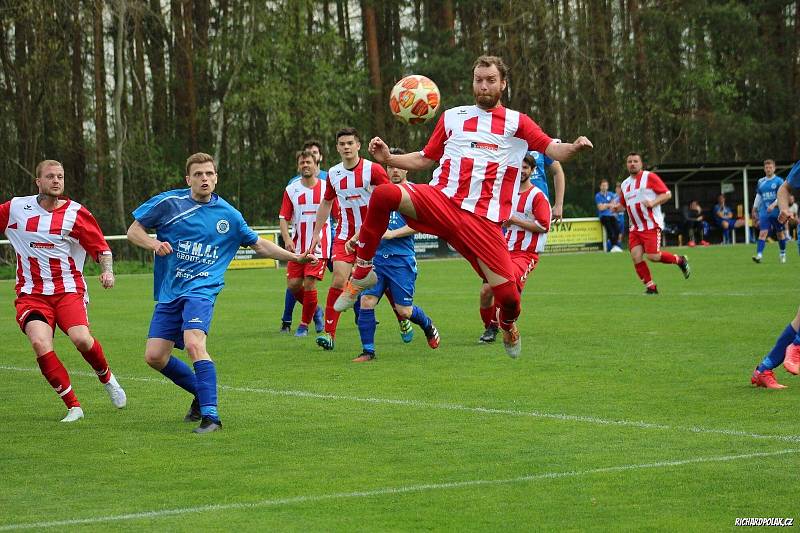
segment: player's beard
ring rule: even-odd
[[[489,93],[479,93],[475,92],[474,95],[476,102],[478,106],[484,109],[491,109],[496,107],[501,97],[501,92]]]

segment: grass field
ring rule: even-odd
[[[335,352],[321,352],[312,338],[296,339],[277,334],[284,290],[282,271],[231,271],[217,306],[208,348],[218,364],[223,432],[198,437],[181,421],[191,398],[144,365],[142,353],[152,307],[150,275],[121,276],[115,289],[103,293],[92,279],[91,323],[130,399],[127,409],[116,411],[86,364],[59,333],[57,344],[87,416],[76,424],[59,424],[65,408],[40,375],[29,347],[13,321],[13,282],[0,282],[0,331],[5,339],[0,374],[0,531],[24,529],[203,531],[207,530],[350,531],[422,530],[697,531],[733,529],[735,517],[800,517],[800,420],[800,379],[776,368],[777,379],[790,387],[780,392],[750,387],[749,374],[797,310],[800,262],[792,242],[788,264],[778,265],[776,245],[769,245],[763,265],[750,262],[751,246],[718,247],[690,250],[694,275],[686,282],[675,266],[651,265],[662,295],[646,297],[626,254],[546,256],[523,296],[523,356],[511,361],[500,345],[484,346],[475,342],[483,329],[477,313],[478,280],[464,261],[421,262],[417,301],[435,321],[443,339],[439,351],[429,350],[419,329],[413,343],[403,346],[388,307],[379,306],[378,359],[368,364],[349,363],[361,351],[350,311],[342,318]]]

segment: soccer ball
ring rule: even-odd
[[[440,104],[440,92],[435,83],[427,77],[420,75],[408,75],[396,83],[390,94],[389,106],[394,116],[402,122],[410,124],[420,124],[426,122],[435,116]]]

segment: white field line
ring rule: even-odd
[[[71,526],[148,519],[153,519],[206,512],[215,512],[231,510],[244,510],[312,503],[332,500],[376,497],[439,490],[445,490],[481,486],[493,486],[522,483],[553,479],[570,478],[648,469],[666,468],[705,463],[716,463],[759,458],[764,458],[797,453],[800,449],[785,449],[780,451],[706,457],[698,457],[690,459],[621,465],[578,471],[547,472],[503,479],[475,480],[380,488],[368,491],[345,492],[271,499],[249,502],[210,504],[191,507],[147,511],[115,515],[25,523],[15,523],[0,525],[0,531]]]
[[[427,402],[414,400],[349,396],[301,391],[219,385],[219,389],[232,392],[247,393],[311,399],[402,406],[430,410],[430,409],[492,415],[503,415],[519,417],[537,418],[611,426],[618,426],[642,429],[717,435],[789,442],[800,442],[800,435],[787,435],[763,434],[731,429],[710,428],[697,426],[678,426],[640,421],[620,419],[608,419],[595,417],[544,412],[469,406],[458,404],[439,402]],[[164,384],[171,384],[166,378],[126,377],[116,376],[121,377],[122,382],[129,381]],[[0,371],[39,373],[39,368],[26,368],[0,365]],[[70,375],[85,377],[96,378],[95,373],[75,371]]]

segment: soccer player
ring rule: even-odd
[[[599,186],[599,191],[595,196],[595,202],[599,218],[606,231],[609,241],[609,247],[608,251],[617,253],[622,251],[618,245],[619,237],[619,228],[618,219],[615,210],[619,203],[619,197],[616,193],[609,190],[609,183],[607,179],[601,179]]]
[[[355,258],[354,246],[358,237],[358,233],[366,214],[370,196],[377,185],[390,183],[386,172],[380,165],[360,157],[359,152],[361,146],[359,134],[355,128],[346,127],[336,132],[336,147],[342,161],[328,171],[328,186],[323,200],[318,210],[314,230],[314,238],[309,249],[314,250],[321,240],[321,232],[330,214],[334,200],[338,200],[341,214],[333,245],[332,256],[334,267],[325,310],[325,331],[316,338],[316,343],[325,350],[333,350],[335,345],[335,335],[341,311],[335,309],[334,304],[351,275]]]
[[[261,238],[247,225],[240,212],[214,192],[218,177],[213,157],[204,153],[195,153],[187,159],[185,180],[189,188],[163,192],[147,200],[133,212],[134,221],[128,229],[128,238],[133,244],[155,252],[154,279],[154,295],[156,302],[146,344],[145,359],[148,364],[195,397],[184,421],[201,421],[194,433],[209,433],[222,428],[217,408],[217,385],[215,365],[206,349],[206,339],[209,331],[215,299],[224,286],[224,273],[240,246],[249,246],[260,256],[286,261],[313,262],[313,256],[303,256],[284,250],[274,243]],[[173,346],[186,350],[195,371],[180,359],[171,355]],[[156,238],[149,236],[145,228],[156,228]]]
[[[514,201],[511,215],[503,224],[507,245],[514,268],[514,279],[521,295],[527,280],[538,264],[540,254],[544,249],[552,217],[551,207],[546,194],[531,182],[531,169],[535,162],[529,153],[523,160],[519,191]],[[494,343],[499,329],[497,320],[499,309],[495,304],[491,287],[484,282],[480,294],[480,313],[486,329],[479,339],[481,343]]]
[[[787,371],[796,375],[800,374],[800,308],[797,314],[781,333],[772,349],[763,359],[752,373],[751,382],[754,386],[772,389],[781,389],[787,387],[777,382],[773,370],[782,363]],[[792,193],[792,189],[800,189],[800,160],[794,164],[790,171],[785,182],[783,182],[777,191],[778,223],[782,225],[796,215],[791,211],[789,198]]]
[[[771,229],[775,231],[779,244],[779,259],[781,263],[786,263],[786,238],[784,224],[779,221],[779,209],[777,209],[777,191],[785,181],[775,174],[775,162],[771,159],[766,159],[764,163],[765,176],[759,179],[756,190],[756,196],[753,207],[753,218],[757,218],[759,226],[756,255],[751,258],[755,263],[761,263],[767,237]]]
[[[438,331],[430,319],[420,307],[413,305],[417,268],[414,246],[414,230],[408,227],[402,215],[395,211],[391,213],[387,230],[384,234],[374,260],[374,267],[378,280],[376,285],[362,292],[358,324],[363,350],[353,362],[366,362],[375,358],[375,335],[376,323],[374,309],[384,293],[388,294],[401,327],[401,337],[404,342],[411,342],[413,335],[412,322],[421,327],[431,348],[438,348],[440,339]],[[387,170],[391,184],[407,183],[407,171],[389,166]],[[401,149],[392,147],[389,153],[397,155],[406,153]]]
[[[291,328],[293,311],[297,300],[294,293],[291,288],[287,285],[285,296],[285,304],[281,323],[280,334],[291,334]],[[316,177],[323,181],[327,180],[327,171],[320,169],[324,158],[321,141],[314,139],[308,139],[302,146],[301,151],[309,151],[313,154],[316,161],[317,173]],[[321,332],[324,326],[322,314],[322,310],[318,308],[313,315],[316,331]],[[290,178],[289,185],[301,179],[301,173]]]
[[[68,408],[62,422],[75,422],[85,416],[71,384],[69,374],[54,351],[53,340],[56,325],[63,331],[93,369],[109,394],[113,405],[122,409],[126,404],[126,395],[109,368],[102,346],[90,332],[87,313],[88,289],[82,271],[87,255],[101,265],[100,284],[105,289],[113,288],[115,282],[111,251],[96,220],[84,206],[63,196],[65,185],[64,169],[59,161],[43,160],[35,169],[35,182],[39,191],[37,196],[15,197],[0,205],[0,232],[5,233],[17,255],[16,292],[16,319],[20,328],[30,341],[42,374]]]
[[[529,149],[540,151],[553,159],[563,161],[593,145],[586,137],[580,137],[573,143],[559,143],[544,133],[538,125],[526,115],[506,108],[499,103],[507,84],[507,68],[501,58],[494,56],[480,56],[472,68],[475,105],[452,108],[442,114],[428,143],[422,151],[392,156],[383,140],[377,137],[371,140],[369,150],[378,161],[394,167],[410,170],[425,170],[440,161],[429,184],[410,184],[378,186],[372,195],[367,216],[359,237],[358,260],[351,284],[335,307],[342,309],[353,305],[359,291],[374,284],[377,278],[372,270],[372,258],[386,228],[391,211],[399,211],[413,229],[443,237],[468,261],[483,280],[488,282],[500,307],[500,324],[507,353],[514,358],[521,352],[521,339],[515,322],[520,312],[520,297],[514,278],[514,269],[500,226],[511,214],[512,203],[519,186],[519,173],[523,158]]]
[[[280,230],[287,250],[293,253],[307,250],[312,240],[317,211],[326,191],[327,182],[318,178],[318,169],[316,159],[311,150],[297,151],[296,158],[301,179],[290,183],[285,189],[280,214]],[[308,327],[319,308],[316,284],[324,278],[325,264],[329,254],[330,244],[330,230],[327,220],[322,229],[322,238],[319,245],[312,252],[321,261],[311,264],[287,263],[287,284],[297,301],[302,302],[303,310],[300,324],[295,334],[296,338],[308,336]],[[288,220],[292,220],[292,235],[289,234]],[[323,328],[319,327],[316,332],[321,332]]]
[[[542,190],[549,200],[549,190],[548,186],[546,168],[550,169],[553,174],[553,178],[555,191],[555,200],[552,206],[552,215],[554,221],[559,221],[563,216],[563,206],[565,187],[565,176],[563,168],[559,162],[536,150],[532,150],[527,153],[533,157],[535,163],[531,179],[532,184]]]
[[[661,231],[664,226],[664,219],[660,206],[671,199],[672,194],[657,174],[644,170],[641,155],[632,151],[625,157],[629,177],[622,182],[621,189],[620,204],[626,208],[630,222],[629,248],[636,272],[646,287],[645,294],[658,294],[658,290],[644,259],[645,255],[649,261],[677,265],[686,279],[690,276],[690,266],[686,256],[679,256],[660,250],[661,240]]]

